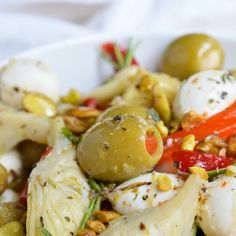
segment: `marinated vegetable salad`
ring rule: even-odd
[[[235,212],[236,196],[236,83],[235,71],[223,70],[224,52],[219,42],[210,36],[201,34],[191,34],[176,39],[165,50],[158,72],[152,72],[145,70],[135,57],[136,45],[131,43],[125,48],[113,42],[104,44],[100,46],[101,55],[113,66],[114,74],[88,95],[74,89],[60,97],[57,77],[47,64],[29,59],[21,59],[13,60],[1,70],[0,79],[0,213],[0,236],[96,236],[156,235],[169,236],[201,235],[210,236],[236,236]]]

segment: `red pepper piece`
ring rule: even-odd
[[[208,171],[213,170],[224,168],[234,163],[233,159],[226,157],[218,155],[206,153],[201,153],[197,151],[185,151],[181,151],[173,152],[173,160],[177,166],[176,166],[180,171],[184,172],[189,173],[189,167],[191,167],[195,165],[198,165]]]
[[[145,140],[146,148],[149,154],[151,155],[155,153],[157,149],[158,145],[158,141],[156,137],[153,135],[147,135]]]
[[[27,181],[24,186],[19,196],[19,202],[24,205],[27,205],[27,199],[28,185],[28,181]]]
[[[49,155],[53,150],[53,148],[49,146],[48,145],[44,153],[42,154],[41,159],[43,159]]]

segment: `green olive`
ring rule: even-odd
[[[152,169],[160,159],[163,149],[163,145],[161,136],[157,129],[151,124],[147,122],[142,118],[137,116],[130,116],[126,115],[122,116],[117,115],[112,118],[108,118],[96,124],[87,131],[77,149],[77,156],[79,164],[86,173],[95,178],[104,181],[123,181],[135,177]],[[147,138],[151,134],[155,140],[157,145],[153,152],[148,152]]]
[[[2,194],[7,187],[8,183],[8,175],[9,177],[7,169],[1,164],[0,165],[0,194]]]
[[[25,208],[21,205],[17,203],[13,202],[8,202],[6,203],[1,203],[0,206],[0,213],[1,211],[0,218],[0,226],[2,226],[13,221],[20,220],[25,210]]]
[[[107,118],[113,117],[118,115],[118,116],[122,115],[139,116],[145,119],[149,118],[148,117],[148,109],[142,106],[128,105],[119,105],[111,107],[101,114],[97,121],[101,121],[104,120]]]
[[[26,235],[25,232],[24,226],[18,221],[13,221],[13,222],[3,225],[5,226],[0,227],[0,236],[24,236]]]
[[[160,70],[173,76],[175,76],[182,80],[188,77],[193,74],[203,70],[214,69],[221,69],[223,65],[224,61],[224,52],[222,47],[218,41],[210,36],[203,34],[189,34],[178,38],[169,45],[164,53],[161,64]]]

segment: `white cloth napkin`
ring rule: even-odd
[[[62,34],[59,33],[59,26],[56,33],[54,33],[55,37],[54,41],[58,41],[66,38],[87,35],[87,34],[106,33],[117,34],[122,33],[145,32],[185,33],[188,32],[205,32],[223,37],[231,37],[236,38],[236,0],[9,0],[0,0],[0,12],[27,13],[34,14],[35,18],[39,15],[49,17],[53,20],[64,20],[69,26],[68,21],[72,21],[73,26],[78,25],[78,33],[74,34],[77,29],[73,29],[73,33],[66,33],[65,35],[65,26],[61,27]],[[35,30],[41,24],[27,24],[27,27],[20,27],[16,19],[15,26],[17,30],[11,29],[11,40],[9,40],[9,35],[6,35],[7,22],[0,22],[0,58],[8,56],[6,37],[11,43],[11,47],[8,55],[50,42],[52,42],[52,35],[46,33],[40,34],[40,30],[46,32],[47,24],[41,26],[44,30],[41,27],[36,35]],[[19,48],[19,45],[14,45],[14,42],[19,42],[19,29],[21,29],[21,35],[26,35],[25,40],[28,43],[21,42],[24,37],[20,37],[21,44],[30,46]],[[4,53],[1,53],[1,41],[4,41],[4,49]]]
[[[229,37],[236,37],[236,0],[115,0],[113,2],[91,19],[87,26],[91,27],[100,31],[114,33],[125,32],[144,31],[169,32],[207,32]]]

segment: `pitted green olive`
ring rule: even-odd
[[[108,118],[96,124],[87,131],[77,149],[77,157],[80,165],[85,172],[94,178],[105,181],[123,181],[135,177],[152,169],[159,160],[161,156],[163,148],[162,139],[157,129],[142,118],[137,116],[130,116],[126,115],[122,116],[117,115],[112,118]]]
[[[0,226],[2,226],[13,221],[20,220],[20,219],[23,214],[25,210],[20,204],[13,202],[8,202],[6,203],[1,203],[0,206],[0,213],[1,211],[0,218]]]
[[[117,116],[126,115],[135,116],[139,116],[145,119],[149,118],[148,117],[148,109],[142,106],[128,105],[116,105],[118,106],[114,106],[108,109],[104,112],[102,113],[98,119],[98,121],[101,121],[106,119],[107,118],[113,117],[119,115]]]
[[[164,53],[161,65],[161,71],[181,79],[185,79],[191,75],[198,72],[203,70],[216,69],[221,69],[223,65],[224,59],[224,52],[222,47],[218,41],[210,36],[203,34],[189,34],[178,38],[169,45]]]

